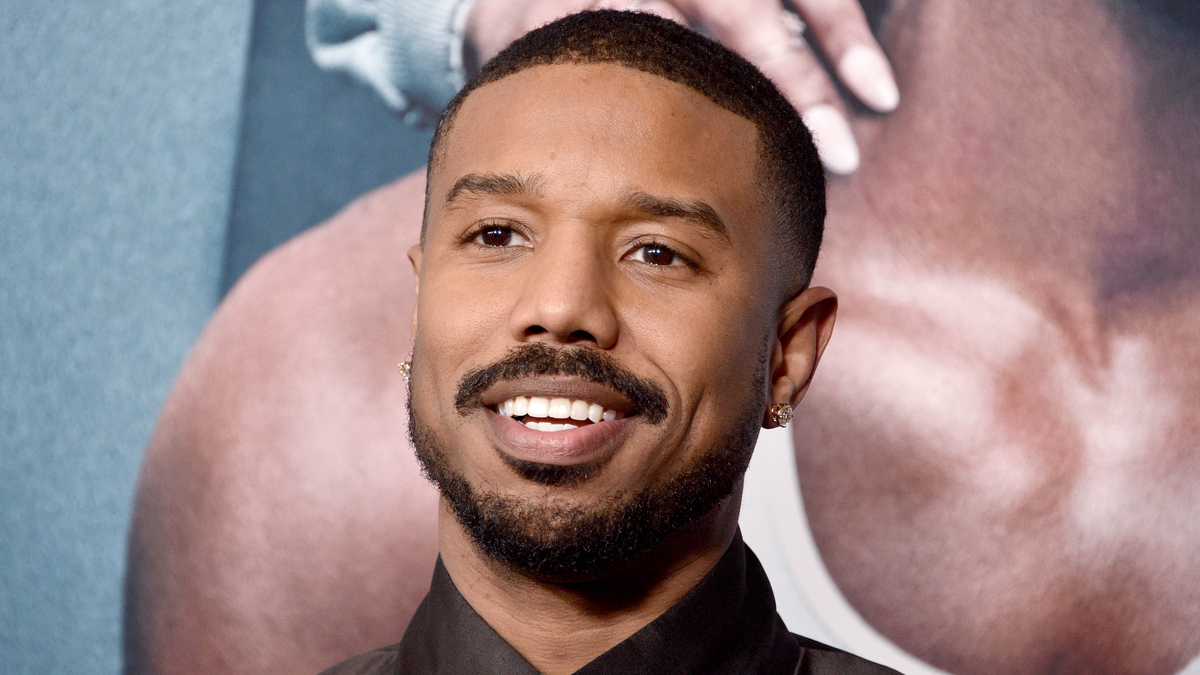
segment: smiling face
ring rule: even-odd
[[[536,66],[479,88],[466,99],[443,143],[441,158],[431,174],[425,243],[410,253],[419,276],[411,405],[415,444],[446,495],[455,501],[440,473],[489,507],[472,515],[455,506],[460,521],[507,510],[528,541],[545,544],[641,500],[668,510],[691,476],[710,484],[714,465],[725,473],[726,487],[689,506],[688,521],[708,512],[737,486],[769,400],[768,368],[780,362],[777,329],[786,302],[769,209],[756,182],[758,138],[754,125],[684,86],[620,65]],[[676,528],[679,517],[659,529]]]

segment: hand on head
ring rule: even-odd
[[[527,3],[508,0],[477,0],[467,21],[467,36],[480,62],[492,57],[518,36],[550,21],[578,11],[604,7],[650,12],[701,29],[741,54],[771,78],[801,113],[816,137],[823,162],[829,171],[839,174],[853,173],[859,165],[859,151],[846,117],[846,110],[835,83],[839,83],[870,109],[886,114],[898,105],[899,95],[892,70],[868,23],[858,0],[794,0],[794,13],[777,0],[535,0]]]

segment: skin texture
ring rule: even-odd
[[[863,169],[830,185],[830,216],[817,281],[841,291],[838,333],[796,423],[797,457],[805,503],[821,553],[840,588],[869,622],[905,649],[953,673],[1172,673],[1199,652],[1200,471],[1194,410],[1200,402],[1197,275],[1199,76],[1196,34],[1166,24],[1142,4],[1053,0],[977,3],[928,0],[896,3],[879,26],[906,98],[887,118],[856,112],[851,121],[862,148]],[[423,180],[417,175],[365,197],[330,222],[263,259],[222,305],[181,373],[147,453],[131,537],[129,640],[164,672],[313,672],[354,653],[396,640],[425,588],[436,544],[436,498],[397,439],[404,429],[403,388],[391,368],[407,354],[412,292],[405,252],[418,235]]]
[[[427,589],[437,553],[437,494],[421,475],[406,439],[405,388],[394,367],[407,353],[416,286],[404,251],[418,238],[425,176],[418,174],[362,197],[332,220],[267,255],[233,289],[198,340],[169,397],[146,453],[134,509],[126,586],[126,666],[128,672],[191,673],[316,672],[351,655],[396,641]]]
[[[955,673],[1173,673],[1200,651],[1200,460],[1196,409],[1200,401],[1200,204],[1198,39],[1136,8],[1086,2],[966,3],[934,1],[898,3],[881,36],[896,62],[907,105],[885,120],[864,118],[856,126],[868,149],[861,172],[830,185],[830,218],[817,281],[843,289],[839,333],[794,433],[803,497],[820,551],[839,587],[868,621],[906,650]]]
[[[756,188],[757,132],[753,125],[682,85],[616,65],[561,65],[532,68],[481,88],[467,98],[443,144],[443,158],[430,183],[429,221],[424,244],[409,251],[420,281],[414,324],[413,410],[438,438],[448,463],[472,485],[529,503],[603,509],[649,485],[661,485],[722,442],[747,413],[756,427],[765,418],[767,399],[798,402],[829,334],[836,302],[826,289],[811,288],[790,299],[772,239],[771,211]],[[447,570],[470,605],[510,644],[546,675],[570,674],[659,616],[698,583],[724,554],[737,529],[737,494],[680,533],[628,564],[586,583],[557,584],[497,564],[477,548],[444,503],[439,518],[439,545]],[[498,361],[513,347],[525,344],[586,347],[609,355],[637,376],[659,383],[669,404],[666,419],[655,425],[638,415],[606,424],[621,425],[619,435],[603,446],[604,466],[581,483],[551,486],[524,479],[500,458],[523,446],[496,427],[497,414],[485,407],[520,393],[542,395],[571,380],[541,378],[501,384],[505,394],[489,394],[465,414],[454,406],[458,383],[468,371]],[[627,203],[630,194],[708,204],[727,229],[723,237],[687,218],[655,215]],[[519,176],[524,190],[454,191],[464,177]],[[585,430],[535,433],[562,440],[564,451],[580,445]],[[770,357],[775,363],[770,382],[755,382]],[[649,258],[651,247],[668,247],[678,255]],[[501,423],[528,432],[510,419]]]

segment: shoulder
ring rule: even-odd
[[[850,653],[801,636],[795,636],[802,650],[801,659],[796,671],[797,675],[899,675],[895,670],[867,660]]]
[[[398,644],[393,645],[359,655],[323,671],[320,675],[378,675],[397,672]]]
[[[245,669],[249,671],[311,673],[355,653],[396,641],[426,591],[436,554],[437,493],[424,479],[407,443],[406,389],[395,368],[410,348],[414,282],[404,253],[419,238],[424,176],[417,174],[365,195],[332,219],[277,249],[253,267],[229,294],[194,347],[169,396],[144,457],[131,525],[126,584],[126,628],[131,661],[151,660],[167,672],[176,669],[210,672]]]

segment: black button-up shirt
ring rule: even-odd
[[[632,674],[675,675],[746,673],[769,675],[895,675],[895,671],[825,645],[789,633],[776,612],[774,600],[766,575],[753,553],[744,544],[739,534],[725,555],[698,586],[658,618],[577,671],[576,675],[628,675]],[[459,674],[539,675],[538,671],[494,631],[461,596],[439,559],[429,592],[417,610],[400,643],[359,656],[327,670],[322,675],[422,675],[434,673]]]

